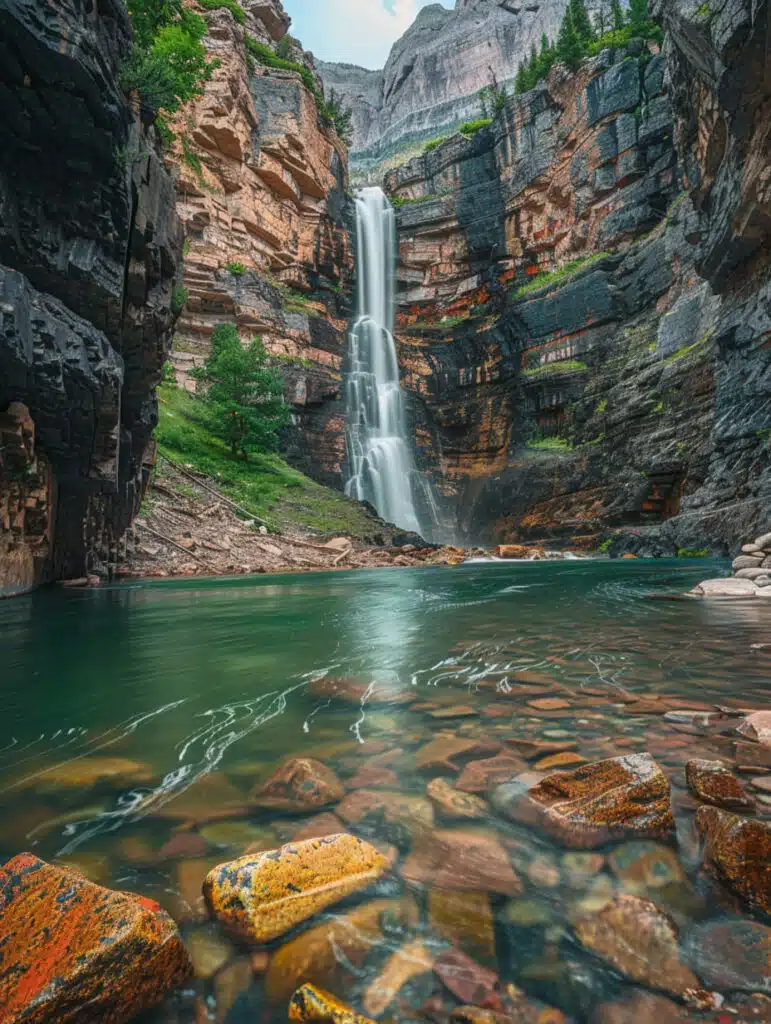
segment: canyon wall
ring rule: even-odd
[[[188,371],[207,357],[214,328],[222,322],[236,322],[243,341],[258,336],[282,368],[287,400],[293,405],[295,425],[285,438],[284,450],[292,462],[319,481],[341,485],[344,453],[341,377],[353,271],[348,232],[347,151],[333,129],[322,123],[315,99],[297,72],[264,67],[247,54],[246,33],[269,46],[285,37],[289,22],[279,2],[244,0],[245,22],[240,26],[228,9],[203,10],[209,27],[205,45],[219,65],[200,100],[188,106],[174,125],[178,137],[168,158],[177,178],[177,209],[184,225],[186,302],[175,333],[173,359],[179,382],[192,388]],[[311,63],[294,39],[290,58],[301,65]]]
[[[128,17],[121,0],[68,0],[54,5],[5,0],[0,5],[0,119],[3,141],[0,151],[0,594],[21,591],[45,579],[80,576],[115,562],[124,532],[138,510],[153,458],[152,431],[156,421],[155,388],[168,353],[173,323],[170,301],[182,251],[182,233],[174,211],[173,183],[160,158],[154,131],[146,129],[117,86],[117,70],[132,44]]]
[[[372,71],[346,64],[316,62],[327,90],[334,89],[354,111],[354,134],[351,152],[351,168],[357,177],[376,180],[389,163],[401,162],[412,152],[420,150],[426,141],[455,132],[463,123],[484,116],[482,92],[495,81],[512,89],[520,64],[529,58],[532,45],[540,46],[542,33],[556,41],[568,0],[540,0],[536,3],[519,0],[458,0],[453,11],[437,3],[422,7],[411,27],[393,47],[384,70]],[[586,7],[593,13],[596,5],[590,0]]]
[[[399,205],[399,350],[422,462],[443,492],[447,519],[467,541],[487,542],[552,538],[581,549],[609,538],[613,549],[656,553],[734,546],[766,525],[769,512],[768,190],[768,69],[762,43],[768,10],[737,1],[720,15],[686,14],[693,4],[662,5],[668,36],[664,56],[633,43],[624,51],[606,51],[571,77],[559,66],[535,91],[510,101],[491,126],[468,141],[459,137],[389,173],[385,185]]]

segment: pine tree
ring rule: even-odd
[[[555,61],[554,49],[545,33],[543,33],[541,37],[540,51],[538,59],[538,80],[545,78],[548,74]]]
[[[515,95],[521,95],[529,90],[527,84],[528,76],[527,63],[521,63],[519,67],[515,81]]]
[[[283,386],[279,372],[267,365],[267,355],[261,341],[255,338],[245,349],[241,344],[234,324],[220,324],[213,332],[211,354],[204,365],[193,374],[199,383],[199,391],[206,406],[212,432],[230,446],[232,455],[242,454],[246,458],[249,452],[276,448],[278,430],[290,421],[289,410],[283,399]]]
[[[626,24],[625,21],[624,13],[619,0],[611,0],[611,7],[612,29],[614,32],[623,30]]]
[[[539,67],[538,52],[534,41],[531,46],[531,52],[528,64],[528,76],[529,86],[532,90],[538,84],[539,78]]]
[[[577,70],[584,55],[584,49],[582,41],[575,28],[570,7],[568,7],[560,29],[560,33],[557,45],[557,58],[562,62],[572,71]]]
[[[594,34],[590,19],[587,10],[585,0],[569,0],[569,10],[572,18],[574,29],[581,40],[586,44],[594,38]],[[647,8],[647,0],[646,1],[646,10]]]
[[[608,21],[605,0],[601,0],[600,6],[598,8],[595,15],[595,32],[597,37],[601,39],[605,35],[608,30]]]
[[[629,11],[629,26],[633,35],[646,36],[652,26],[648,8],[648,0],[630,0]]]

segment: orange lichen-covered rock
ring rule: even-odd
[[[184,982],[192,972],[192,964],[173,921],[154,901],[94,885],[74,870],[52,866],[27,853],[15,857],[0,868],[0,916],[2,920],[2,941],[0,945],[0,1018],[4,1023],[47,1024],[55,1020],[81,1024],[98,1020],[102,1024],[123,1022],[161,1001],[166,993]]]
[[[661,838],[671,835],[675,827],[671,806],[668,780],[650,754],[642,753],[614,758],[586,765],[572,771],[553,774],[531,788],[525,801],[518,801],[511,810],[515,816],[539,825],[569,846],[577,848],[595,848],[611,840],[638,837]]]
[[[375,881],[387,868],[388,860],[368,843],[349,834],[341,834],[286,845],[277,850],[246,857],[219,865],[208,874],[203,884],[203,893],[210,911],[234,935],[253,942],[262,943],[278,937],[309,917]]]
[[[696,814],[696,825],[703,842],[703,861],[705,868],[715,875],[752,907],[771,914],[771,826],[766,822],[749,819],[712,807],[702,806]]]
[[[293,995],[289,1008],[289,1020],[295,1022],[305,1022],[316,1021],[334,1024],[375,1024],[372,1020],[358,1013],[329,993],[310,984],[305,984]]]
[[[583,946],[610,964],[623,975],[632,980],[669,993],[699,1007],[710,1005],[710,996],[704,992],[698,979],[680,959],[677,930],[668,916],[650,901],[622,893],[610,901],[597,913],[578,921],[574,926],[577,937]]]
[[[747,795],[736,777],[722,762],[693,759],[686,764],[686,780],[691,793],[699,800],[717,806],[731,808],[753,808],[754,802]]]
[[[251,801],[258,806],[283,810],[303,811],[316,809],[341,800],[344,795],[343,786],[333,771],[320,761],[310,758],[291,758],[282,764],[269,778],[266,782],[256,787],[251,796]]]

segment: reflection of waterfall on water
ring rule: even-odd
[[[364,188],[357,197],[357,316],[350,333],[350,366],[346,386],[346,437],[350,476],[346,484],[346,495],[371,502],[383,518],[403,528],[430,538],[436,527],[436,514],[433,494],[426,478],[417,472],[407,433],[404,399],[399,382],[399,371],[393,335],[395,261],[396,257],[394,211],[381,188]]]

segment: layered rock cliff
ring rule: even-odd
[[[483,116],[481,91],[487,89],[495,79],[500,85],[513,82],[520,64],[528,58],[532,45],[539,46],[542,33],[556,40],[568,0],[540,0],[536,3],[526,3],[521,0],[458,0],[453,11],[437,3],[422,7],[411,27],[394,46],[383,71],[370,71],[347,64],[316,63],[326,87],[342,95],[354,112],[354,135],[351,153],[351,167],[356,174],[372,176],[399,152],[407,152],[431,139],[454,132],[463,123]]]
[[[187,107],[176,125],[178,137],[169,159],[177,174],[177,207],[184,226],[186,304],[176,330],[173,359],[180,383],[189,384],[189,370],[205,358],[213,330],[221,322],[235,322],[244,341],[259,336],[280,365],[286,382],[286,397],[295,410],[295,426],[286,439],[285,450],[293,462],[320,481],[341,484],[343,416],[339,398],[348,311],[342,291],[350,291],[352,269],[347,222],[347,150],[331,127],[323,125],[315,98],[296,71],[267,68],[247,54],[246,34],[270,46],[285,36],[289,23],[280,3],[244,0],[245,22],[240,26],[228,9],[204,10],[209,28],[205,47],[220,63],[200,100]],[[292,40],[292,60],[300,65],[309,63],[300,46]]]
[[[48,578],[79,576],[114,562],[125,530],[137,512],[152,459],[152,432],[156,419],[155,388],[168,352],[173,322],[170,300],[182,250],[182,234],[174,210],[174,188],[159,156],[154,130],[146,130],[117,86],[117,72],[132,43],[128,17],[121,0],[69,0],[55,5],[6,0],[0,4],[0,119],[4,144],[0,148],[0,593],[21,590]]]
[[[670,4],[662,14],[669,34],[663,57],[633,44],[625,51],[605,52],[573,76],[556,67],[545,85],[507,105],[491,126],[469,142],[458,137],[389,174],[386,187],[399,200],[400,352],[422,459],[444,491],[446,515],[467,539],[486,542],[553,537],[582,548],[609,537],[616,549],[661,552],[736,544],[764,524],[769,512],[768,300],[768,71],[762,43],[768,9],[737,2],[716,16],[690,12],[693,4]]]

